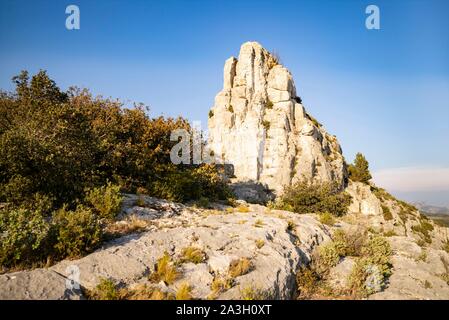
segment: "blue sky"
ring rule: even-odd
[[[257,41],[270,50],[276,51],[293,74],[298,92],[307,110],[339,138],[346,159],[351,162],[356,152],[361,151],[369,160],[377,182],[407,200],[424,200],[432,203],[449,205],[449,18],[449,1],[401,0],[377,1],[333,0],[323,1],[214,0],[168,1],[99,1],[42,1],[0,0],[0,88],[11,90],[11,77],[24,68],[33,73],[44,68],[63,89],[73,85],[89,88],[93,93],[122,99],[130,106],[132,101],[148,104],[153,115],[184,116],[191,120],[201,120],[206,128],[208,110],[212,106],[215,94],[222,88],[222,70],[225,59],[238,53],[240,45],[247,41]],[[81,12],[81,29],[69,31],[65,27],[65,7],[70,4],[78,5]],[[365,7],[375,3],[380,9],[381,30],[365,29]],[[427,183],[422,182],[423,170],[428,170]],[[443,181],[433,183],[436,177]]]

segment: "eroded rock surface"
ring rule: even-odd
[[[242,44],[238,59],[232,57],[226,61],[224,69],[224,83],[223,90],[217,94],[214,105],[209,114],[209,146],[216,158],[234,166],[234,175],[240,181],[261,182],[279,194],[287,186],[301,179],[338,183],[342,188],[345,184],[346,170],[340,146],[335,136],[328,134],[322,126],[306,112],[297,94],[292,75],[288,70],[277,62],[276,58],[255,41]]]

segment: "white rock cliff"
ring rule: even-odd
[[[238,59],[232,57],[227,60],[224,67],[224,83],[223,90],[217,94],[214,105],[209,114],[209,147],[216,158],[233,166],[234,174],[237,181],[250,181],[265,184],[276,193],[280,194],[284,187],[303,179],[323,182],[336,181],[343,189],[346,178],[346,169],[340,146],[335,136],[328,134],[322,126],[306,112],[296,91],[292,76],[288,70],[278,63],[277,59],[257,42],[247,42],[242,45]]]

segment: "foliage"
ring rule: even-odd
[[[192,130],[187,120],[180,118],[149,118],[143,105],[136,105],[132,108],[124,108],[120,102],[99,97],[94,99],[87,90],[72,88],[63,93],[43,70],[29,79],[27,71],[14,78],[16,86],[15,93],[0,93],[0,201],[14,204],[18,206],[24,203],[33,203],[36,194],[52,200],[52,209],[56,210],[66,204],[73,209],[83,197],[85,190],[106,185],[107,181],[117,184],[126,192],[135,192],[139,187],[149,191],[149,195],[185,201],[202,197],[227,199],[229,193],[222,181],[222,176],[216,166],[198,165],[173,165],[170,160],[170,150],[178,141],[170,141],[170,133],[176,129]]]
[[[98,284],[92,291],[88,292],[88,295],[89,299],[96,300],[119,300],[120,298],[120,294],[115,284],[111,279],[101,278],[99,283]]]
[[[45,220],[41,212],[24,209],[17,209],[13,210],[0,210],[0,266],[12,266],[17,263],[32,263],[40,259],[45,258],[47,240],[49,231],[49,225]]]
[[[92,206],[97,214],[102,218],[112,220],[119,214],[121,207],[122,200],[123,198],[120,193],[120,187],[109,182],[108,181],[107,185],[91,189],[87,192],[85,200]]]
[[[360,153],[357,153],[354,162],[354,164],[350,164],[348,168],[349,174],[349,178],[354,181],[359,182],[368,183],[369,181],[372,177],[369,171],[369,166],[368,162],[364,156]]]
[[[334,216],[328,212],[324,212],[319,215],[319,221],[323,224],[325,224],[331,226],[335,224],[336,220]]]
[[[337,265],[340,260],[340,253],[338,249],[333,242],[329,242],[324,244],[319,247],[319,262],[322,267],[327,270]]]
[[[388,206],[384,205],[382,205],[381,208],[382,208],[383,216],[386,221],[394,219],[393,218],[392,214]]]
[[[148,117],[146,106],[136,105],[132,108],[125,108],[119,101],[92,96],[86,89],[71,88],[66,92],[61,91],[43,70],[31,77],[25,71],[13,78],[16,92],[10,93],[0,92],[0,203],[7,203],[6,209],[1,211],[1,263],[3,267],[44,261],[48,257],[59,259],[69,256],[78,256],[95,249],[101,238],[101,220],[114,220],[119,212],[121,199],[119,191],[134,193],[139,190],[148,195],[183,202],[205,197],[211,200],[226,199],[232,196],[223,179],[223,170],[213,165],[174,165],[170,159],[170,151],[177,141],[170,141],[170,134],[176,129],[192,130],[187,120],[180,118]]]
[[[320,277],[318,273],[309,266],[310,267],[300,267],[296,274],[296,281],[299,292],[301,296],[301,297],[306,298],[316,290],[318,282],[320,281]]]
[[[292,211],[300,213],[306,213],[310,212],[319,213],[330,213],[336,216],[341,216],[345,214],[351,201],[351,196],[345,192],[341,192],[335,183],[329,183],[317,184],[304,181],[303,182],[299,182],[292,186],[286,188],[280,200],[276,203],[276,207],[280,209]]]
[[[386,239],[378,235],[376,235],[370,239],[362,249],[361,253],[361,257],[357,260],[353,270],[350,275],[349,280],[353,293],[357,295],[365,296],[381,290],[386,284],[387,279],[391,274],[391,268],[390,257],[392,253],[391,247]]]
[[[434,227],[431,222],[428,221],[424,219],[420,219],[419,224],[415,225],[412,226],[412,230],[416,233],[418,233],[423,241],[430,244],[432,240],[430,232],[434,230]]]
[[[53,216],[52,223],[52,232],[57,241],[54,247],[57,256],[62,258],[69,257],[79,257],[94,250],[99,245],[102,238],[102,228],[98,217],[90,209],[83,206],[78,206],[75,211],[71,211],[64,207],[56,211]]]

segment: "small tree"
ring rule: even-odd
[[[360,182],[367,183],[372,177],[369,171],[369,164],[365,157],[361,153],[357,153],[354,162],[354,164],[350,164],[348,168],[349,170],[349,178],[354,181]]]

